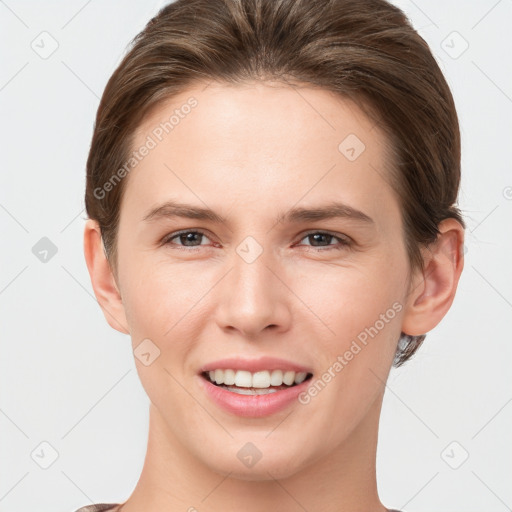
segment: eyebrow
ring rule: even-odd
[[[325,205],[307,208],[303,207],[294,207],[287,211],[278,215],[276,219],[276,223],[296,223],[308,221],[317,221],[335,218],[345,218],[357,221],[366,224],[374,224],[373,219],[363,212],[346,204],[339,202],[333,201]],[[150,222],[165,218],[172,218],[176,217],[200,220],[205,220],[220,224],[228,222],[226,218],[210,209],[170,200],[160,205],[156,206],[146,213],[142,220],[145,222]]]

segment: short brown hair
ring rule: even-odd
[[[390,179],[401,206],[405,241],[411,268],[424,268],[419,248],[437,240],[439,222],[447,218],[455,218],[465,228],[464,220],[456,204],[460,180],[460,136],[457,114],[449,87],[425,40],[415,31],[402,11],[385,0],[178,0],[163,8],[134,39],[128,52],[109,80],[100,102],[87,164],[85,204],[89,218],[97,220],[100,226],[106,255],[115,272],[117,258],[116,237],[125,179],[105,191],[104,186],[127,161],[132,147],[135,131],[152,108],[198,82],[216,81],[231,84],[254,80],[293,81],[329,90],[354,101],[377,122],[387,136],[391,148]],[[393,364],[399,367],[415,353],[425,337],[402,334]]]

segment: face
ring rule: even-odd
[[[407,297],[409,268],[403,237],[399,203],[386,178],[386,142],[383,134],[355,104],[322,90],[274,84],[221,85],[195,86],[154,109],[137,131],[133,149],[150,148],[127,176],[118,229],[118,284],[135,354],[145,352],[145,362],[135,358],[139,376],[171,444],[178,445],[212,470],[248,479],[268,478],[268,472],[281,479],[347,447],[378,407],[400,334],[404,305]],[[206,382],[201,370],[229,357],[236,360],[216,368],[244,369],[243,362],[260,362],[263,357],[278,358],[282,362],[262,361],[269,371],[291,366],[313,375],[307,381],[282,391],[256,397],[225,390]],[[252,467],[239,462],[244,454],[258,455],[262,458]],[[170,202],[189,205],[189,209],[174,210]],[[174,113],[172,129],[162,129]]]

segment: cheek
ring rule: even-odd
[[[400,279],[398,275],[381,271],[373,267],[364,273],[334,272],[331,278],[323,277],[332,284],[328,297],[318,298],[312,308],[324,321],[334,333],[318,337],[318,345],[312,350],[320,364],[321,372],[317,377],[318,398],[311,398],[313,404],[316,399],[323,410],[330,413],[329,427],[325,429],[324,418],[319,418],[318,428],[322,428],[326,445],[335,444],[350,434],[352,428],[361,421],[381,394],[390,369],[400,332],[402,312]],[[304,287],[302,293],[307,293]]]
[[[147,336],[151,335],[161,338],[171,335],[172,330],[179,330],[181,321],[190,323],[190,318],[196,314],[195,310],[205,292],[206,283],[202,274],[180,265],[172,265],[135,259],[125,266],[125,273],[123,277],[123,299],[128,322],[133,332]]]
[[[169,414],[177,414],[181,403],[178,398],[186,399],[182,387],[177,383],[182,381],[182,374],[189,370],[182,365],[187,362],[188,355],[194,348],[205,316],[200,299],[204,292],[201,286],[194,285],[194,281],[188,272],[169,266],[150,264],[134,261],[131,266],[125,265],[123,301],[130,330],[137,370],[141,382],[148,396],[153,403],[166,409]],[[147,367],[142,360],[137,360],[137,346],[148,339],[155,344],[158,356]]]
[[[183,390],[179,384],[184,376],[196,370],[190,367],[190,354],[196,350],[198,340],[204,338],[201,333],[205,325],[205,319],[210,317],[207,312],[208,301],[204,299],[211,285],[206,275],[193,271],[190,267],[185,271],[184,266],[142,262],[140,261],[130,267],[126,266],[124,302],[127,320],[130,328],[134,356],[137,357],[137,348],[142,341],[148,339],[157,346],[158,357],[148,367],[136,360],[136,365],[140,380],[149,398],[156,404],[162,404],[176,412],[180,405],[177,396],[182,396]]]
[[[392,325],[394,330],[399,320],[397,316],[403,295],[403,271],[396,267],[392,268],[375,260],[371,264],[363,266],[345,266],[325,265],[311,271],[299,278],[295,277],[292,288],[315,315],[319,322],[320,333],[326,333],[321,337],[339,350],[350,340],[356,338],[358,334],[376,323],[379,330],[391,330],[387,327]],[[381,315],[385,316],[385,329],[383,329]]]

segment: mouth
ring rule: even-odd
[[[301,372],[278,370],[265,370],[252,373],[244,370],[222,369],[205,371],[200,374],[203,379],[216,386],[236,394],[245,395],[265,395],[292,388],[296,386],[312,379],[313,374],[308,372]]]

